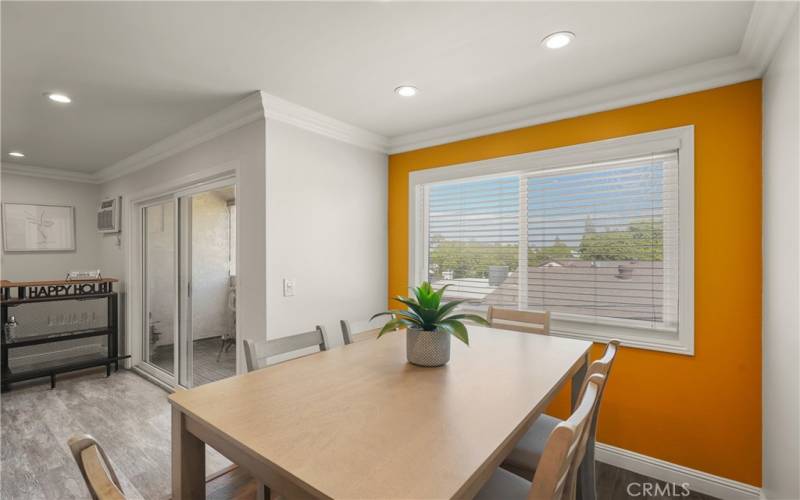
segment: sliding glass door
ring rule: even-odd
[[[143,318],[142,327],[142,360],[148,373],[171,386],[193,387],[236,375],[236,199],[234,186],[224,182],[175,193],[168,198],[141,205]]]
[[[164,372],[166,379],[175,379],[175,368],[178,364],[178,353],[176,349],[178,334],[178,300],[176,283],[178,259],[177,204],[174,198],[142,207],[143,255],[143,291],[144,317],[143,360],[157,370]]]

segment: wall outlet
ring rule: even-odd
[[[294,279],[290,279],[284,278],[283,283],[283,295],[286,297],[290,297],[295,295],[295,283]]]

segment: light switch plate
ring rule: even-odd
[[[283,295],[286,297],[295,296],[295,283],[294,279],[284,278],[283,283]]]

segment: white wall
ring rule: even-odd
[[[101,268],[99,244],[100,237],[96,229],[96,212],[101,189],[95,184],[48,179],[0,172],[0,201],[39,204],[59,204],[75,206],[76,250],[64,252],[2,252],[0,259],[0,278],[12,280],[43,280],[62,279],[70,270],[88,270]],[[106,322],[105,300],[78,302],[59,302],[21,306],[13,311],[19,323],[18,332],[19,336],[39,334],[96,326]],[[55,345],[25,347],[12,350],[10,362],[12,366],[26,365],[94,353],[102,349],[102,339],[94,338],[63,342]]]
[[[800,187],[800,111],[798,65],[799,51],[798,17],[797,12],[763,79],[764,110],[763,133],[764,230],[763,239],[764,278],[763,315],[763,495],[770,499],[800,499],[800,370],[800,247],[797,242],[800,229],[800,206],[798,202]]]
[[[267,206],[267,332],[270,339],[313,329],[317,323],[325,327],[333,344],[341,344],[339,319],[364,319],[385,308],[387,284],[387,156],[341,142],[271,119],[267,109],[266,132]],[[295,297],[283,297],[283,278],[295,279],[296,284]],[[238,214],[245,213],[240,206]]]
[[[43,280],[62,279],[68,271],[96,269],[100,267],[99,234],[96,230],[96,212],[100,194],[100,186],[93,184],[47,179],[14,174],[2,173],[0,177],[0,197],[3,203],[10,202],[41,204],[59,204],[75,206],[76,250],[67,252],[2,252],[2,278],[13,280]]]
[[[261,339],[266,331],[265,254],[265,225],[264,120],[258,120],[169,157],[143,169],[103,184],[100,191],[104,196],[123,195],[123,221],[127,221],[128,200],[137,193],[157,191],[171,185],[191,182],[223,167],[238,166],[237,205],[240,250],[239,259],[240,274],[237,285],[237,306],[239,310],[239,330],[242,338]],[[102,268],[126,281],[126,256],[127,240],[130,236],[130,228],[123,226],[123,245],[118,248],[113,237],[102,238],[101,247]],[[243,364],[242,351],[237,358]]]

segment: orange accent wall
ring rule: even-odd
[[[597,439],[601,442],[759,487],[761,483],[761,138],[761,80],[756,80],[724,87],[394,155],[389,157],[389,297],[408,292],[408,173],[412,171],[541,150],[693,124],[695,128],[695,353],[694,357],[630,348],[622,348],[603,399]],[[561,393],[553,405],[552,411],[563,416],[567,409],[567,393]],[[598,356],[603,347],[595,344],[592,355]]]

